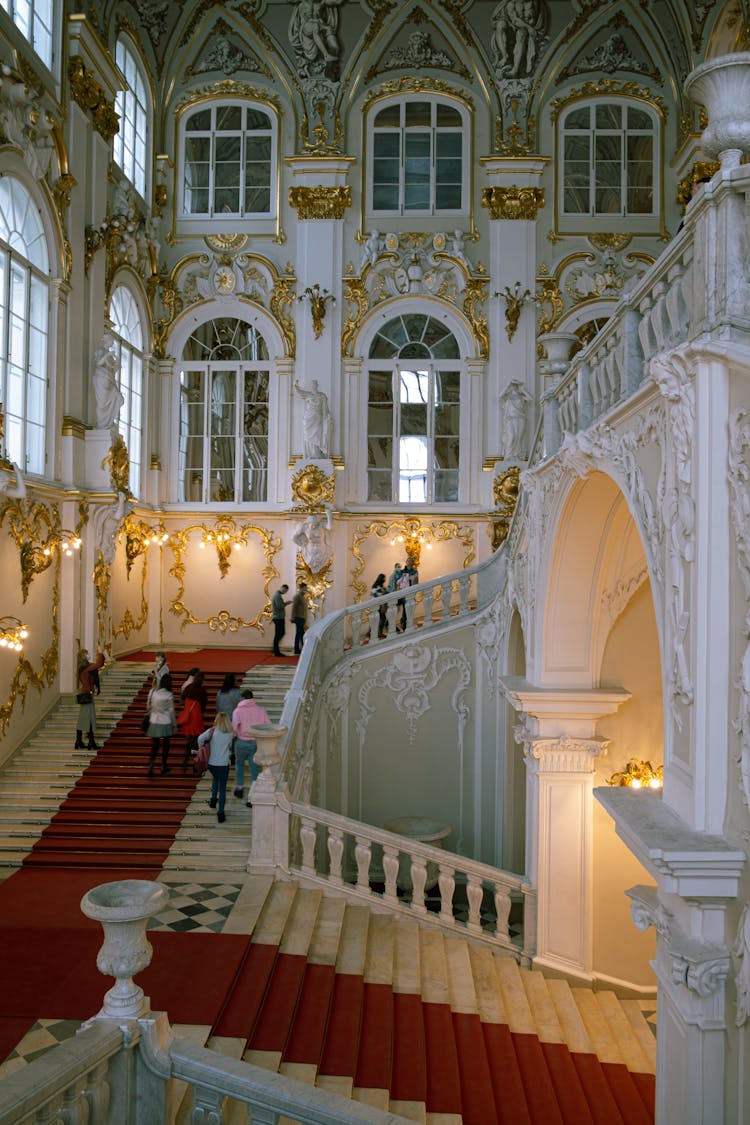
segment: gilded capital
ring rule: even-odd
[[[482,206],[489,210],[491,219],[516,220],[536,221],[538,209],[544,206],[544,189],[533,187],[496,187],[483,188],[482,197]]]
[[[297,211],[299,220],[330,219],[343,219],[346,210],[351,204],[351,190],[349,186],[330,186],[317,185],[313,186],[298,186],[290,189],[289,198],[290,205]]]

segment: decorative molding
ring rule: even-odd
[[[293,499],[301,506],[294,511],[307,513],[323,513],[334,501],[335,477],[334,473],[328,474],[316,463],[307,461],[291,478],[291,490]]]
[[[535,187],[519,187],[515,186],[505,187],[487,187],[482,190],[482,206],[488,209],[491,219],[535,221],[539,210],[543,207],[545,202],[543,189]]]
[[[662,938],[669,940],[674,919],[673,915],[659,902],[657,888],[639,885],[626,890],[626,894],[631,901],[630,910],[633,922],[637,929],[645,932],[648,928],[653,927]]]
[[[94,128],[108,144],[119,130],[119,116],[114,109],[114,102],[108,101],[102,88],[85,66],[81,57],[77,55],[69,58],[68,75],[71,98],[86,112],[91,115]]]
[[[518,466],[512,466],[497,476],[493,482],[493,492],[496,510],[490,522],[490,533],[493,552],[497,550],[507,538],[519,498],[520,476],[520,470]]]
[[[667,117],[667,107],[662,96],[656,94],[648,87],[639,85],[634,81],[624,81],[608,78],[583,83],[580,87],[569,90],[562,97],[554,98],[550,103],[551,124],[555,124],[561,111],[572,102],[604,95],[619,97],[627,97],[646,102],[658,110],[663,117]]]
[[[300,186],[289,188],[289,202],[292,208],[297,211],[299,220],[344,219],[346,210],[351,204],[351,190],[350,186],[330,186],[316,185],[314,186]]]
[[[528,722],[523,722],[514,727],[514,738],[523,745],[527,768],[531,774],[561,773],[582,773],[593,774],[596,768],[596,759],[606,755],[610,740],[597,738],[585,739],[566,736],[558,738],[539,738],[528,733]]]
[[[608,624],[608,631],[612,627],[629,603],[637,591],[648,580],[648,569],[645,565],[636,573],[618,580],[615,586],[602,592],[601,605],[603,616]]]
[[[745,622],[750,621],[750,505],[747,500],[750,492],[750,418],[743,407],[729,416],[728,431],[729,436],[727,462],[730,515],[734,531],[737,566],[745,593]],[[750,639],[745,627],[745,643],[734,686],[738,693],[738,713],[733,722],[733,729],[739,737],[739,751],[736,760],[740,774],[745,805],[750,809]],[[750,979],[750,959],[747,972]],[[750,992],[747,1000],[750,1006]]]
[[[415,644],[409,644],[394,652],[390,662],[365,680],[358,691],[359,716],[355,721],[360,740],[360,750],[363,750],[367,726],[376,708],[370,704],[370,694],[376,688],[381,688],[390,693],[393,703],[400,714],[404,715],[407,723],[409,744],[413,745],[416,740],[419,719],[430,709],[430,694],[448,672],[455,671],[459,678],[451,696],[450,706],[457,719],[457,743],[459,757],[463,747],[463,732],[469,713],[466,690],[471,682],[472,667],[463,650],[455,648],[441,648]]]
[[[469,524],[459,525],[455,521],[443,520],[436,522],[428,521],[422,522],[418,517],[406,517],[405,519],[389,521],[375,520],[368,524],[359,526],[353,535],[352,551],[355,561],[355,567],[352,574],[352,587],[357,603],[369,594],[370,586],[361,579],[367,565],[361,548],[371,536],[381,540],[400,535],[406,540],[410,538],[423,536],[430,542],[434,544],[455,540],[460,542],[465,552],[461,567],[466,570],[471,564],[475,556],[475,537],[474,528]]]
[[[736,1018],[736,1025],[742,1028],[750,1019],[750,904],[745,904],[741,915],[736,938],[732,950],[735,961]]]
[[[478,653],[486,668],[489,699],[494,699],[497,693],[499,684],[498,673],[502,660],[502,651],[506,636],[512,608],[508,602],[497,597],[488,611],[479,618],[475,626],[475,637]]]
[[[442,80],[429,77],[419,78],[410,75],[382,83],[379,87],[370,90],[363,105],[362,112],[365,116],[373,103],[386,97],[408,93],[434,93],[446,95],[470,108],[474,105],[473,99],[464,92],[459,90],[453,85]]]
[[[279,97],[265,89],[231,79],[222,79],[203,87],[188,90],[175,105],[175,115],[179,116],[184,110],[200,102],[224,96],[244,98],[273,106],[277,112],[281,113],[281,105]]]

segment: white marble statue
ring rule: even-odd
[[[26,486],[19,467],[15,462],[11,462],[11,469],[4,465],[0,466],[0,498],[17,498],[22,499],[26,497]]]
[[[316,514],[307,517],[299,524],[292,538],[313,575],[318,574],[325,564],[331,559],[331,549],[326,532],[328,524],[324,516]]]
[[[92,514],[91,520],[95,537],[96,546],[101,555],[104,562],[109,568],[112,564],[116,553],[117,537],[121,523],[134,507],[134,503],[129,501],[126,493],[120,492],[116,503],[97,507]]]
[[[294,384],[295,391],[303,401],[303,454],[306,459],[324,459],[330,455],[331,415],[326,394],[320,390],[317,380],[312,380],[311,389],[303,388],[297,380]]]
[[[502,411],[501,436],[501,452],[503,459],[518,458],[523,459],[526,455],[526,432],[528,411],[531,395],[520,381],[512,380],[500,395],[500,400]]]
[[[95,356],[95,367],[93,379],[95,406],[96,427],[102,429],[113,429],[118,419],[120,410],[125,400],[119,388],[116,376],[120,366],[119,358],[115,350],[115,340],[111,331],[105,330]]]

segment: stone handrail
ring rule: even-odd
[[[125,1039],[125,1033],[115,1024],[94,1021],[75,1036],[3,1079],[0,1085],[0,1125],[31,1125],[36,1122],[65,1120],[70,1125],[106,1125],[110,1120],[110,1094],[109,1061],[119,1054]]]
[[[305,764],[306,737],[320,702],[320,691],[310,692],[309,684],[324,685],[336,669],[355,654],[361,657],[396,639],[401,613],[400,599],[405,602],[406,626],[399,638],[407,640],[419,630],[420,638],[429,630],[439,629],[446,623],[469,619],[488,607],[500,591],[505,572],[505,552],[501,550],[481,563],[465,570],[350,606],[328,615],[309,629],[291,688],[287,693],[280,723],[287,731],[279,745],[283,773],[293,796],[300,797],[298,780]],[[378,640],[379,609],[386,609],[388,621],[388,640]]]
[[[513,953],[522,963],[529,964],[535,948],[536,895],[523,876],[501,870],[457,854],[305,804],[294,802],[288,807],[291,814],[291,854],[300,860],[290,865],[301,878],[326,885],[357,899],[382,902],[398,913],[406,913],[422,923],[429,922],[477,938]],[[511,910],[515,910],[512,923],[524,937],[515,941],[510,932]],[[427,892],[435,884],[440,895],[430,897]]]

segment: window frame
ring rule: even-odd
[[[152,115],[152,93],[146,68],[134,43],[128,35],[121,33],[118,37],[115,46],[116,63],[126,83],[126,89],[117,92],[115,103],[116,112],[120,115],[119,131],[113,136],[113,161],[143,200],[149,199],[152,175],[151,144],[153,113]],[[132,68],[142,88],[143,100],[139,100],[139,90],[133,88],[128,76],[128,61],[132,62]],[[119,57],[121,49],[125,53],[124,66]],[[136,175],[140,166],[142,172],[141,176]],[[130,152],[130,160],[123,158]]]
[[[556,229],[564,233],[584,233],[601,230],[614,233],[653,234],[662,232],[663,222],[663,178],[661,164],[664,140],[663,134],[664,120],[658,106],[644,99],[609,94],[573,99],[561,109],[557,123],[556,136],[557,153],[555,163],[556,185],[555,199]],[[647,137],[652,138],[652,212],[632,211],[628,210],[628,138]],[[597,165],[596,138],[620,137],[620,150],[618,158],[620,169],[618,188],[622,207],[616,212],[596,211]],[[567,156],[566,139],[577,136],[589,138],[587,161],[589,165],[587,189],[590,209],[586,212],[565,211]],[[622,116],[619,128],[596,125],[597,108],[617,106]],[[628,124],[628,111],[634,109],[645,113],[651,120],[651,130],[639,129]],[[587,128],[571,128],[566,126],[570,116],[583,109],[589,110],[589,124]]]
[[[6,172],[1,180],[16,197],[9,209],[2,209],[2,218],[8,225],[9,212],[22,205],[26,219],[30,220],[32,240],[27,246],[36,247],[36,254],[30,257],[18,251],[19,231],[15,226],[10,233],[16,236],[0,242],[0,398],[3,404],[5,431],[5,453],[20,466],[21,471],[43,477],[48,475],[48,448],[50,409],[50,357],[53,326],[50,279],[51,253],[48,237],[37,202],[27,186],[19,176]],[[17,302],[14,311],[12,287],[14,274],[23,291],[22,315]],[[34,324],[32,307],[34,290],[38,295],[37,314],[41,313],[41,323]],[[12,357],[17,357],[19,350],[23,353],[24,364],[15,364],[16,374],[12,373]],[[37,357],[34,371],[32,361],[36,351]],[[36,460],[30,460],[36,447]]]
[[[280,125],[278,113],[273,103],[242,95],[222,98],[202,98],[185,106],[176,125],[176,140],[175,229],[178,234],[203,234],[209,227],[211,234],[228,234],[248,232],[273,235],[278,233],[279,199],[279,137]],[[270,140],[268,191],[269,195],[269,210],[260,212],[244,212],[244,199],[240,211],[225,214],[211,212],[215,182],[214,172],[216,149],[216,115],[218,110],[239,106],[244,114],[248,110],[257,110],[269,119],[269,130],[249,130],[244,128],[236,133],[241,137],[240,171],[237,192],[244,194],[248,188],[246,181],[246,138],[254,136],[268,136]],[[210,138],[209,176],[208,180],[209,212],[185,212],[187,124],[195,115],[208,109],[212,112],[211,129],[195,131]],[[228,137],[235,134],[227,130]]]
[[[143,459],[145,410],[144,405],[147,388],[147,364],[144,343],[146,339],[144,315],[139,303],[128,285],[120,283],[114,287],[109,301],[108,316],[120,364],[117,383],[124,400],[119,412],[118,429],[128,449],[130,468],[130,490],[134,496],[139,497],[143,494]],[[126,296],[124,312],[128,318],[127,324],[118,314],[116,305],[121,294]],[[137,334],[133,331],[133,325],[137,325],[138,340],[131,338]]]
[[[50,73],[55,74],[57,69],[59,56],[58,42],[59,38],[58,31],[61,15],[61,5],[58,0],[46,0],[46,6],[49,19],[48,27],[39,12],[43,5],[43,0],[24,0],[30,14],[28,33],[21,21],[18,11],[18,0],[0,0],[0,11],[4,11],[18,31]],[[46,31],[49,42],[47,54],[40,50],[40,41],[39,26]]]
[[[429,92],[415,92],[376,100],[367,110],[364,125],[365,134],[366,168],[365,215],[373,219],[389,219],[436,218],[465,219],[471,214],[473,137],[472,132],[472,119],[468,106],[459,97]],[[461,139],[460,206],[456,208],[438,207],[435,199],[439,182],[437,176],[438,148],[439,136],[458,135]],[[429,132],[431,140],[430,149],[429,206],[420,208],[406,206],[406,193],[408,185],[406,169],[408,139]],[[399,140],[398,151],[399,171],[397,208],[375,207],[375,161],[383,158],[376,151],[376,136],[383,136],[398,133]],[[431,106],[430,126],[408,124],[406,106],[424,102]],[[460,114],[460,126],[441,125],[437,122],[438,110],[442,105]],[[384,111],[399,106],[399,126],[376,126],[376,120]]]

